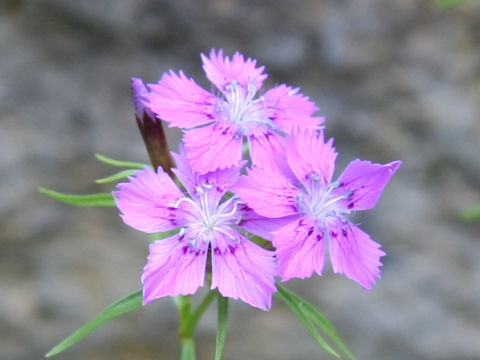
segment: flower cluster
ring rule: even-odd
[[[281,84],[258,95],[266,77],[263,67],[237,53],[230,58],[213,49],[208,56],[202,54],[203,68],[207,77],[216,89],[215,93],[208,92],[181,71],[165,73],[158,83],[145,86],[140,79],[132,79],[132,89],[137,117],[154,122],[164,122],[185,131],[179,154],[171,153],[177,166],[172,170],[177,182],[168,175],[171,169],[141,170],[126,183],[119,184],[114,196],[124,222],[135,229],[153,234],[171,231],[170,236],[150,244],[147,262],[142,276],[144,304],[161,297],[192,294],[209,279],[210,287],[219,291],[223,296],[241,300],[266,311],[271,305],[272,293],[276,291],[275,276],[283,280],[310,277],[313,273],[322,274],[327,245],[333,272],[343,274],[369,290],[380,275],[381,257],[385,255],[378,244],[347,218],[352,211],[373,209],[386,184],[401,164],[398,160],[385,165],[359,160],[351,162],[336,181],[332,180],[337,155],[332,140],[325,140],[322,125],[324,119],[314,115],[319,108],[296,88]]]

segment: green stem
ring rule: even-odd
[[[179,314],[179,320],[180,326],[189,321],[191,309],[191,300],[192,300],[191,296],[180,296],[179,299],[180,300],[178,305],[177,306]]]
[[[192,336],[187,336],[180,330],[185,326],[184,324],[188,323],[191,315],[191,296],[179,296],[174,298],[174,302],[177,308],[179,319],[179,334],[181,343],[180,360],[195,360],[195,354],[194,341]]]
[[[181,349],[180,360],[195,360],[195,347],[193,338],[189,337],[191,338],[182,338],[181,341]]]
[[[179,296],[173,299],[177,308],[179,316],[179,333],[181,344],[180,360],[195,360],[195,346],[193,336],[194,331],[199,321],[204,313],[215,299],[217,292],[210,290],[202,301],[194,311],[192,311],[192,296]]]
[[[189,337],[192,336],[198,322],[201,318],[203,314],[208,308],[210,306],[216,295],[216,291],[209,291],[205,297],[195,310],[190,316],[187,322],[184,323],[180,328],[180,335]]]

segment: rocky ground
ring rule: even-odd
[[[113,172],[93,159],[94,152],[124,159],[148,161],[132,113],[128,79],[135,75],[153,83],[168,69],[183,69],[206,86],[198,53],[221,47],[228,53],[238,50],[264,64],[270,76],[267,86],[284,82],[299,87],[316,102],[327,119],[327,135],[336,137],[340,168],[357,157],[385,163],[399,158],[405,163],[386,190],[377,208],[354,219],[387,250],[382,278],[370,293],[346,278],[331,274],[288,284],[319,307],[336,326],[358,359],[447,360],[480,359],[480,223],[461,223],[456,216],[461,209],[480,202],[480,3],[472,3],[451,11],[437,12],[431,2],[407,0],[298,0],[242,1],[234,0],[176,1],[134,0],[4,0],[0,2],[0,238],[0,346],[2,359],[21,360],[39,359],[55,343],[114,300],[139,288],[139,275],[145,262],[147,237],[124,226],[114,209],[88,209],[67,207],[37,193],[38,185],[75,193],[109,191],[111,187],[95,185],[92,180]],[[63,354],[57,359],[176,359],[177,353],[175,310],[169,300],[163,300],[114,321]],[[269,313],[254,310],[241,303],[233,302],[224,359],[328,359],[283,305],[277,303]],[[199,359],[213,359],[216,314],[208,313],[197,332]],[[179,133],[171,132],[170,138],[173,149]]]

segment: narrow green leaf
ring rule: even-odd
[[[355,360],[356,358],[350,352],[340,338],[334,327],[324,315],[319,311],[310,303],[292,291],[284,287],[277,283],[277,288],[281,288],[283,292],[287,293],[291,298],[295,300],[299,307],[306,316],[310,320],[322,330],[334,343],[342,352],[345,356],[351,360]]]
[[[285,303],[292,311],[302,323],[307,330],[318,344],[327,352],[332,355],[336,357],[341,357],[321,336],[318,332],[315,327],[303,311],[296,302],[290,295],[277,285],[278,290],[274,295]]]
[[[438,10],[447,10],[461,5],[468,2],[471,2],[476,1],[474,0],[436,0],[435,2],[435,6],[436,6]]]
[[[129,169],[128,170],[124,170],[110,176],[103,178],[95,180],[96,183],[102,184],[114,182],[121,179],[126,178],[126,177],[135,175],[135,170]]]
[[[460,219],[463,221],[472,221],[478,219],[480,219],[480,205],[476,205],[476,206],[471,207],[464,210],[460,213]]]
[[[39,188],[38,191],[61,202],[73,205],[80,206],[92,207],[99,206],[115,206],[114,200],[112,194],[108,193],[101,193],[85,195],[75,195],[62,193],[52,190],[44,188]]]
[[[215,360],[221,360],[221,356],[223,351],[224,344],[225,344],[227,325],[228,313],[228,298],[223,297],[219,292],[217,299],[218,303],[218,311],[217,330],[216,343]]]
[[[138,291],[123,298],[115,302],[108,307],[95,318],[53,347],[45,356],[50,357],[58,354],[62,352],[107,322],[111,320],[135,309],[141,306],[142,292]]]
[[[95,155],[96,159],[103,163],[113,166],[118,167],[131,168],[138,169],[142,169],[148,166],[147,164],[139,163],[135,162],[123,161],[107,157],[103,155],[96,153]]]

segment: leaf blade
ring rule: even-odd
[[[44,357],[50,357],[58,354],[64,351],[89,334],[107,322],[111,320],[135,309],[141,306],[142,295],[142,291],[137,291],[113,303],[104,310],[96,317],[89,322],[61,341],[50,350]]]
[[[331,355],[337,357],[341,357],[323,338],[318,332],[300,307],[296,304],[295,300],[290,296],[288,292],[284,291],[284,287],[279,287],[277,283],[277,291],[274,295],[281,300],[288,306],[301,322],[304,326],[317,343],[319,345],[327,352]]]
[[[135,175],[135,170],[131,169],[126,169],[128,170],[123,170],[112,175],[107,177],[101,178],[94,181],[99,184],[104,184],[114,182],[118,180],[126,178],[126,177]]]
[[[143,169],[149,165],[141,163],[127,161],[123,161],[115,159],[96,153],[95,158],[99,161],[106,164],[117,167],[121,167],[139,169]]]
[[[325,333],[342,352],[348,359],[352,360],[356,360],[355,356],[348,350],[346,346],[341,339],[334,327],[326,317],[317,309],[310,303],[292,291],[284,287],[277,283],[277,288],[281,287],[283,291],[289,294],[292,298],[296,299],[298,304],[301,309],[309,319]]]
[[[90,207],[103,206],[115,206],[114,197],[109,193],[100,193],[84,195],[68,194],[59,192],[49,189],[40,187],[38,191],[45,195],[50,197],[58,201],[68,204],[78,206]]]
[[[218,300],[218,311],[217,328],[216,345],[215,356],[214,360],[221,360],[221,356],[223,351],[224,346],[226,337],[227,322],[228,316],[228,298],[224,297],[218,292],[217,302]]]

